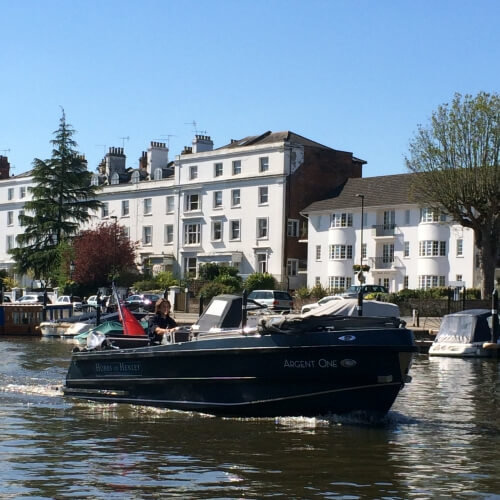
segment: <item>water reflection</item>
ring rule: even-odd
[[[72,346],[64,343],[7,341],[1,340],[0,353],[8,362],[0,366],[0,452],[2,459],[0,470],[1,498],[28,496],[43,498],[167,498],[262,498],[270,496],[293,498],[379,498],[493,497],[500,489],[496,474],[500,464],[500,426],[497,421],[499,385],[499,363],[492,360],[429,359],[420,355],[413,367],[413,382],[402,391],[386,420],[376,427],[336,417],[329,419],[224,419],[194,414],[126,405],[104,405],[63,398],[57,388],[63,382]]]

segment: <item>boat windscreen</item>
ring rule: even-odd
[[[444,317],[435,341],[439,343],[457,343],[466,344],[474,342],[480,342],[489,341],[491,334],[488,324],[487,318],[483,316],[451,314]]]

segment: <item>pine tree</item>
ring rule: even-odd
[[[80,230],[80,225],[88,221],[91,217],[89,210],[97,210],[102,204],[96,198],[98,187],[91,185],[91,174],[87,169],[85,158],[76,151],[77,144],[73,138],[75,131],[67,121],[63,109],[59,127],[54,133],[52,157],[46,160],[34,159],[32,173],[34,186],[28,188],[32,195],[32,199],[24,204],[25,213],[19,217],[25,232],[17,236],[18,247],[11,251],[16,262],[17,272],[24,273],[31,269],[36,278],[47,280],[59,264],[59,245],[71,239]]]

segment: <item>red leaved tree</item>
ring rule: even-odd
[[[113,280],[119,280],[119,275],[136,271],[135,261],[136,245],[130,241],[124,231],[123,227],[115,223],[110,224],[102,223],[96,229],[83,231],[73,240],[75,269],[73,275],[75,281],[83,285],[96,287],[110,285]]]

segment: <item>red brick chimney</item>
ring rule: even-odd
[[[0,179],[8,179],[10,175],[10,164],[7,157],[5,156],[0,155]]]

